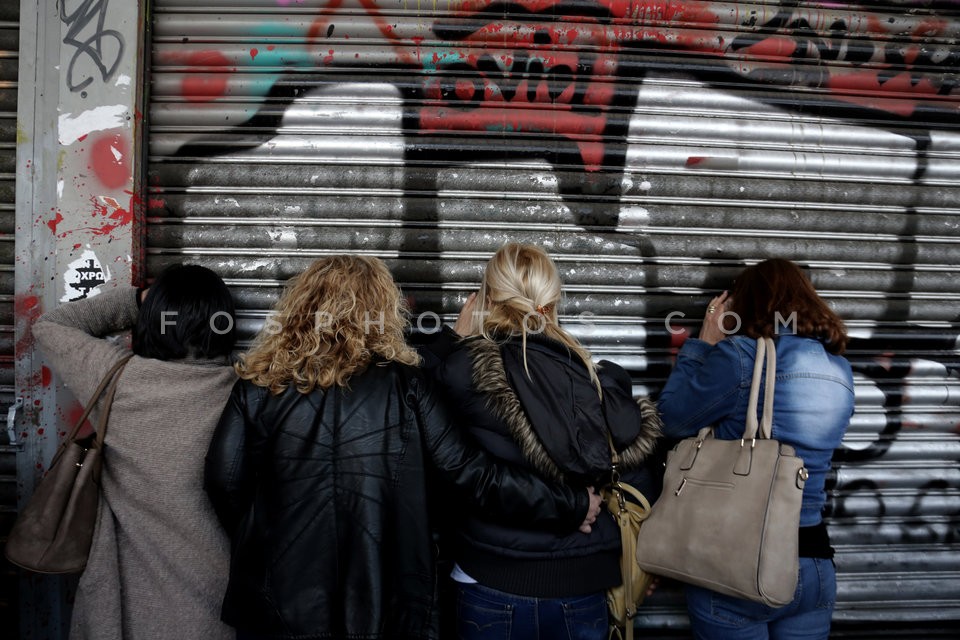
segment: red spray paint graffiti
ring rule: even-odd
[[[806,90],[807,101],[853,104],[896,117],[928,116],[931,109],[955,117],[960,108],[960,85],[948,71],[960,64],[960,51],[949,43],[958,30],[957,23],[932,16],[877,12],[849,4],[798,6],[783,4],[742,5],[688,0],[595,0],[581,3],[564,0],[468,0],[454,4],[456,11],[437,11],[427,40],[420,25],[397,20],[386,1],[356,0],[383,38],[386,48],[371,47],[371,55],[341,53],[328,39],[338,26],[341,11],[355,11],[342,0],[327,0],[305,34],[312,55],[295,59],[290,67],[341,66],[413,69],[420,83],[401,87],[416,110],[415,133],[425,135],[460,132],[487,138],[499,135],[508,139],[546,141],[541,156],[565,164],[574,164],[589,175],[621,165],[627,115],[636,102],[636,81],[658,59],[692,54],[717,62],[698,71],[707,81],[724,73],[740,82]],[[232,63],[215,52],[203,52],[195,63],[225,68]],[[345,13],[342,21],[348,24],[356,17]]]
[[[90,153],[91,167],[101,184],[108,189],[118,189],[128,184],[131,180],[131,171],[128,157],[132,149],[130,144],[125,135],[119,133],[100,137],[93,142]]]
[[[206,102],[224,96],[227,90],[228,73],[236,71],[229,59],[221,53],[216,51],[202,51],[186,54],[175,53],[170,56],[170,63],[179,63],[194,68],[206,69],[205,73],[187,76],[181,83],[181,90],[184,97],[190,102]]]

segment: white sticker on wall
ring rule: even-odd
[[[69,264],[64,274],[65,292],[60,302],[70,302],[99,294],[98,287],[110,279],[109,269],[102,266],[95,253],[91,250],[85,250],[80,257]]]

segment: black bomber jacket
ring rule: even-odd
[[[272,638],[438,638],[436,550],[431,534],[436,527],[435,482],[453,487],[455,499],[496,519],[564,531],[574,531],[585,518],[588,505],[587,493],[538,479],[538,475],[495,461],[464,436],[465,430],[453,425],[418,368],[379,361],[349,380],[349,389],[337,387],[303,394],[291,388],[277,396],[247,381],[238,381],[217,427],[207,456],[205,486],[218,516],[233,540],[230,577],[221,615],[224,621],[240,630]]]
[[[421,350],[444,400],[464,418],[470,433],[494,458],[527,467],[544,477],[573,487],[604,486],[611,478],[611,439],[619,454],[621,476],[653,502],[659,494],[659,470],[655,462],[661,434],[661,422],[655,405],[647,398],[634,399],[630,375],[614,362],[601,361],[596,372],[603,392],[601,398],[583,363],[562,344],[541,335],[528,335],[525,347],[519,336],[503,336],[494,341],[478,336],[462,339],[446,329]],[[467,510],[460,522],[455,559],[465,573],[486,586],[509,593],[542,598],[562,598],[600,591],[620,583],[620,533],[612,515],[604,511],[593,525],[591,533],[545,531],[519,522],[500,522],[477,510]]]

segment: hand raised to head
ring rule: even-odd
[[[724,314],[727,310],[727,305],[729,301],[728,291],[725,291],[721,294],[711,299],[708,304],[705,317],[699,335],[699,339],[714,345],[726,337],[726,333],[723,326]]]
[[[476,306],[477,293],[475,292],[469,295],[463,306],[452,329],[460,336],[466,336],[474,334],[474,317]]]

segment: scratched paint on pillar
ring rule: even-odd
[[[91,133],[118,128],[124,126],[129,109],[123,105],[103,105],[77,113],[65,113],[60,115],[58,119],[58,136],[60,145],[66,147],[83,140]]]

